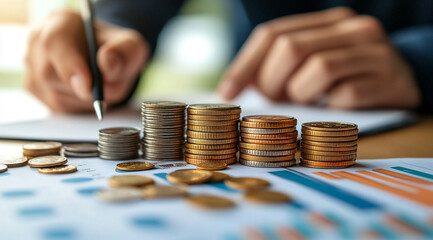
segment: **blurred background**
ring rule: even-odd
[[[202,90],[212,90],[216,87],[225,67],[229,62],[234,50],[233,42],[232,27],[230,26],[228,14],[229,0],[188,0],[184,5],[179,14],[168,23],[160,36],[159,43],[154,57],[144,73],[136,94],[142,96],[147,94],[172,93],[179,91],[184,92]],[[51,11],[60,8],[67,8],[78,9],[78,1],[74,0],[0,0],[0,86],[3,96],[6,89],[21,89],[25,78],[25,69],[24,58],[28,33],[31,28],[40,24]]]

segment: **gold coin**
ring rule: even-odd
[[[355,146],[357,145],[357,141],[339,142],[321,142],[308,140],[303,138],[301,142],[303,143],[301,144],[308,144],[309,146],[328,147],[336,147],[334,148],[341,147],[350,147]]]
[[[230,178],[230,176],[229,175],[225,173],[219,172],[214,171],[213,173],[212,171],[212,176],[210,180],[207,182],[221,182],[226,180]]]
[[[3,164],[8,166],[8,168],[19,167],[27,165],[27,161],[28,161],[27,157],[11,157],[4,156],[0,157],[0,164]]]
[[[239,136],[239,132],[238,131],[224,132],[200,132],[188,130],[187,129],[186,133],[188,137],[196,138],[201,139],[223,139],[234,138]]]
[[[0,164],[0,173],[5,172],[8,170],[8,166],[4,164]]]
[[[240,140],[239,139],[238,137],[226,139],[204,139],[194,138],[188,137],[187,140],[188,143],[198,144],[207,145],[216,145],[229,144],[236,143]]]
[[[22,146],[24,151],[35,151],[52,150],[60,150],[62,146],[63,145],[59,142],[32,142],[34,143],[29,143]]]
[[[154,180],[151,178],[146,176],[136,175],[117,175],[112,177],[108,180],[108,184],[113,187],[142,187],[147,185],[154,184]]]
[[[268,162],[268,161],[271,162],[288,161],[296,159],[294,155],[282,156],[261,156],[249,155],[244,153],[240,153],[240,158],[251,161]]]
[[[233,164],[237,162],[237,157],[235,157],[227,159],[209,160],[192,159],[192,158],[185,157],[185,162],[195,165],[206,162],[222,162],[228,164],[228,165]]]
[[[357,151],[356,150],[350,151],[343,151],[339,152],[335,151],[332,152],[328,151],[319,151],[307,149],[303,148],[305,149],[302,149],[302,153],[307,154],[313,155],[328,156],[340,156],[353,155],[357,153]]]
[[[243,137],[242,142],[246,143],[257,144],[270,145],[291,144],[297,144],[297,138],[286,139],[282,140],[268,140],[252,139],[244,138]]]
[[[287,195],[287,194],[279,192],[266,190],[252,190],[245,193],[244,198],[245,200],[257,203],[267,203],[274,204],[283,203],[287,203],[292,201],[292,198]]]
[[[186,107],[187,105],[186,103],[173,101],[144,101],[146,102],[142,102],[142,107],[149,108],[178,108],[182,109]]]
[[[254,128],[271,129],[284,128],[288,128],[295,127],[297,123],[296,119],[292,122],[255,122],[241,121],[240,124],[241,127]]]
[[[226,149],[220,150],[201,150],[185,148],[185,152],[187,153],[201,155],[221,155],[232,154],[237,152],[237,148]]]
[[[297,149],[285,150],[274,151],[262,150],[254,150],[241,148],[239,152],[244,153],[250,155],[259,156],[263,156],[267,157],[269,156],[273,157],[280,156],[285,156],[295,154]]]
[[[236,148],[237,147],[237,143],[226,144],[218,145],[207,145],[199,144],[185,143],[185,147],[189,149],[206,150],[219,150]]]
[[[303,123],[301,128],[316,131],[347,131],[354,130],[358,129],[358,125],[350,123],[334,122],[311,122],[307,123]]]
[[[175,198],[184,197],[188,196],[188,192],[185,189],[177,187],[165,185],[151,185],[145,187],[142,192],[145,199],[169,198]]]
[[[355,141],[358,139],[358,135],[349,136],[335,137],[329,137],[313,136],[302,134],[301,133],[301,138],[307,140],[311,141],[326,142],[342,142]]]
[[[293,123],[297,120],[293,117],[289,116],[270,115],[254,115],[252,116],[247,116],[243,117],[242,121],[253,122],[286,122]]]
[[[235,204],[232,200],[225,198],[217,196],[212,195],[208,195],[202,194],[204,195],[198,195],[189,197],[188,200],[189,203],[195,206],[208,209],[220,209],[231,208],[235,206]]]
[[[29,157],[32,158],[40,156],[55,155],[60,155],[60,149],[56,150],[47,150],[37,151],[31,150],[33,151],[25,150],[23,152],[23,156]]]
[[[260,189],[265,188],[270,186],[270,182],[266,180],[258,178],[248,177],[239,177],[235,178],[232,178],[225,180],[225,184],[230,187],[235,189],[244,190]]]
[[[254,128],[240,127],[241,133],[262,134],[275,134],[290,133],[295,131],[296,129],[296,127],[284,128],[267,128],[269,129],[263,128]]]
[[[188,118],[189,120],[193,120],[210,121],[215,121],[232,120],[239,120],[240,116],[239,114],[225,115],[190,115],[189,113]]]
[[[348,136],[357,135],[358,133],[358,129],[354,130],[342,131],[321,131],[305,129],[303,127],[302,132],[302,133],[310,136],[320,136],[333,137],[344,136]]]
[[[308,149],[318,151],[338,152],[351,151],[356,151],[357,149],[357,145],[345,147],[323,147],[311,145],[303,143],[302,144],[302,149]]]
[[[31,167],[36,168],[47,167],[51,167],[63,165],[67,163],[67,158],[61,156],[53,155],[48,155],[50,156],[45,156],[37,157],[33,158],[28,161],[28,165]]]
[[[305,159],[316,161],[338,161],[355,160],[356,158],[356,154],[347,155],[343,156],[330,156],[312,155],[304,153],[301,152],[301,157]]]
[[[301,163],[309,165],[324,166],[338,167],[345,166],[350,166],[356,163],[356,160],[341,161],[331,162],[325,162],[309,160],[305,159],[301,159]]]
[[[231,158],[236,157],[236,153],[221,155],[199,155],[195,154],[185,153],[185,157],[188,158],[202,160],[214,160],[223,159],[227,159]]]
[[[120,170],[127,171],[136,171],[153,169],[155,165],[149,162],[123,162],[125,163],[120,163],[116,165],[116,168]]]
[[[236,109],[240,109],[240,106],[235,104],[192,104],[188,106],[188,110],[220,110],[222,111]]]
[[[77,167],[73,165],[60,165],[62,166],[49,167],[39,168],[38,171],[39,173],[48,174],[63,174],[72,173],[77,171]]]
[[[236,124],[237,125],[219,126],[200,126],[188,125],[187,129],[189,130],[201,132],[224,132],[237,131],[238,129],[238,125]]]
[[[226,169],[227,168],[227,164],[223,162],[215,162],[207,161],[209,162],[204,162],[196,165],[196,168],[202,170],[214,171]]]
[[[240,148],[250,149],[253,150],[257,150],[272,151],[296,149],[297,147],[297,143],[283,144],[267,144],[269,145],[263,144],[256,144],[252,143],[240,142],[239,145]]]
[[[203,170],[189,169],[185,169],[183,170],[178,170],[174,172],[169,173],[167,176],[167,180],[175,184],[189,184],[187,185],[196,184],[200,184],[206,182],[212,177],[212,173],[208,171]]]
[[[188,119],[187,121],[187,125],[190,126],[226,126],[237,125],[239,121],[240,120],[234,120],[218,121],[214,121],[204,120],[206,121],[200,120],[194,120]]]
[[[243,140],[245,138],[249,139],[266,140],[275,140],[290,139],[297,138],[299,132],[295,131],[290,133],[271,134],[257,134],[247,133],[241,132],[241,136]]]

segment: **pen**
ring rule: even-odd
[[[94,9],[91,0],[81,0],[81,16],[83,21],[88,49],[88,58],[91,72],[92,80],[92,87],[93,103],[94,109],[98,119],[101,121],[103,118],[103,85],[101,73],[97,65],[97,45],[93,22],[94,22]]]

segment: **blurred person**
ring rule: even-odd
[[[223,76],[218,91],[223,98],[231,100],[240,94],[245,87],[253,85],[268,98],[277,101],[290,101],[303,104],[314,104],[324,99],[328,107],[348,109],[389,108],[411,109],[433,112],[433,1],[429,0],[334,0],[317,0],[313,1],[277,0],[261,1],[257,0],[227,1],[233,5],[233,23],[241,48]],[[99,0],[95,6],[98,19],[95,25],[98,45],[97,61],[103,75],[105,99],[109,106],[120,105],[129,99],[137,85],[140,73],[154,51],[158,36],[165,23],[177,13],[183,2],[178,0]],[[26,88],[54,111],[65,112],[77,112],[92,111],[91,78],[86,59],[86,48],[83,26],[79,13],[64,10],[51,13],[41,27],[31,32],[26,60],[28,68]],[[246,13],[248,24],[238,21],[242,13]]]

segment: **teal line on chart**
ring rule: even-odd
[[[401,221],[405,222],[409,225],[413,226],[414,228],[418,229],[424,233],[429,239],[433,239],[433,230],[431,227],[424,225],[426,224],[421,223],[415,219],[407,215],[403,214],[397,214],[396,217],[398,217]]]
[[[339,233],[343,239],[352,239],[356,238],[356,237],[352,231],[347,221],[344,219],[331,212],[327,212],[323,215],[325,215],[325,217],[332,221],[336,223]]]
[[[428,179],[433,180],[433,175],[423,172],[407,168],[399,166],[395,167],[391,167],[391,168],[407,173],[421,177],[427,178]]]
[[[230,192],[237,192],[239,191],[230,188],[226,186],[224,182],[216,182],[214,183],[206,183],[206,185],[208,185],[225,191]],[[162,179],[167,180],[166,175],[167,177],[167,173],[156,173],[154,175]]]
[[[299,233],[307,239],[313,238],[316,234],[316,229],[310,225],[308,221],[305,220],[305,214],[296,214],[293,220],[290,225]]]
[[[275,229],[269,226],[262,226],[261,230],[263,234],[268,238],[266,239],[273,240],[278,240],[280,239],[278,235],[276,235],[275,230]]]
[[[397,239],[398,237],[397,233],[388,227],[384,225],[377,223],[376,223],[371,226],[371,227],[374,231],[378,232],[380,235],[386,239],[393,240],[393,239]]]

